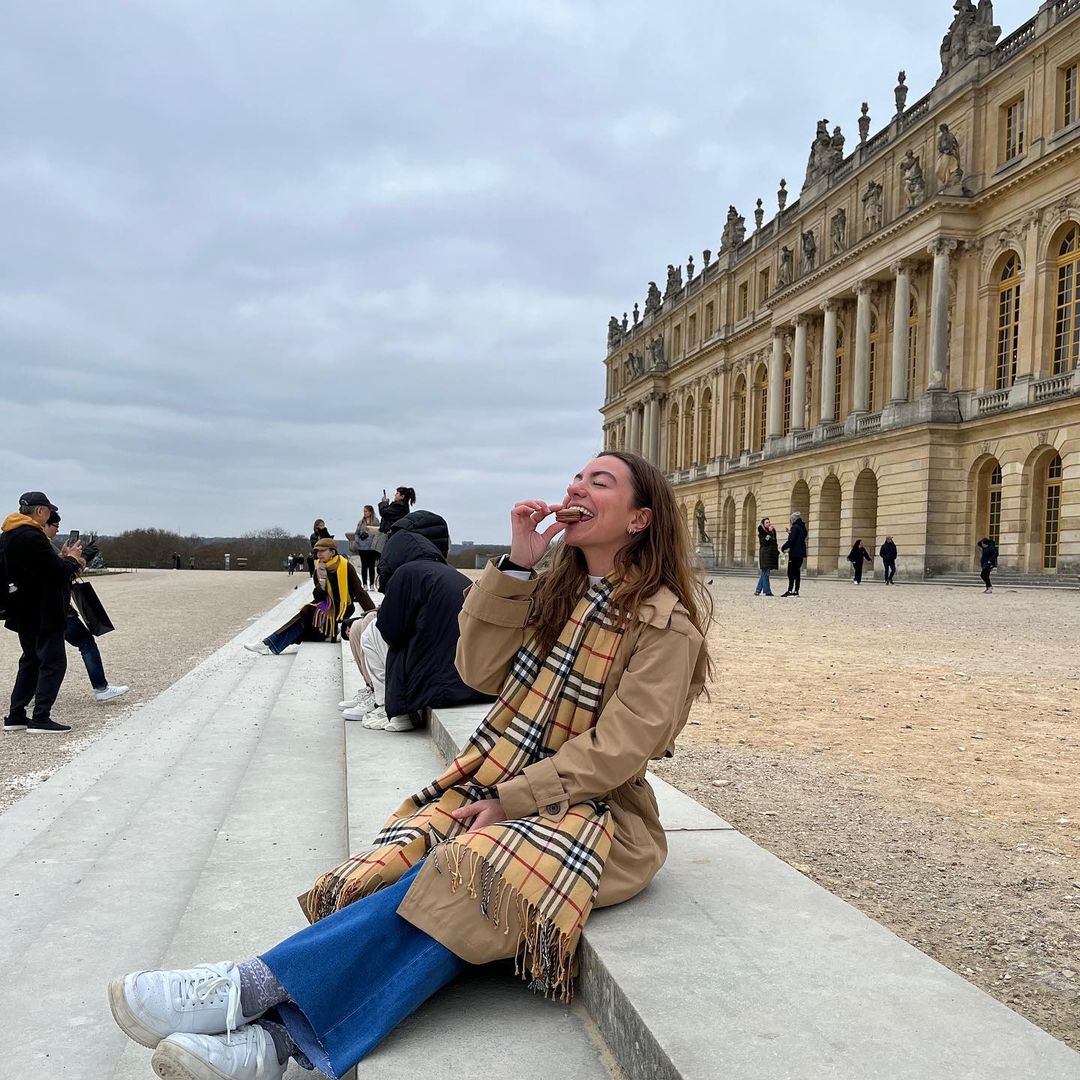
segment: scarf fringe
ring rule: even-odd
[[[509,937],[511,928],[510,910],[517,914],[519,929],[514,955],[514,973],[529,983],[529,989],[567,1005],[573,1000],[576,951],[580,936],[580,926],[569,932],[561,931],[551,919],[541,915],[536,906],[518,893],[479,853],[450,842],[440,846],[446,853],[446,870],[438,859],[439,847],[431,853],[438,873],[448,873],[451,892],[455,893],[460,885],[466,888],[471,899],[479,899],[482,916]]]

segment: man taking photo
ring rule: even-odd
[[[66,598],[71,579],[82,566],[80,543],[65,544],[58,555],[44,530],[51,514],[58,510],[41,491],[31,491],[20,496],[18,512],[9,515],[0,527],[7,578],[6,627],[18,633],[22,651],[3,731],[53,734],[69,731],[71,727],[54,722],[50,714],[66,672],[66,652],[64,636],[67,621]],[[28,721],[26,710],[32,698],[35,706]]]

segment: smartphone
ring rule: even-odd
[[[70,530],[67,542],[68,546],[73,545],[79,541],[80,535],[80,531],[76,529]]]

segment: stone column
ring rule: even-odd
[[[801,314],[795,317],[795,328],[791,408],[792,412],[791,431],[801,431],[805,429],[807,358],[807,337],[809,317]]]
[[[891,385],[890,403],[901,403],[907,401],[909,396],[908,378],[910,333],[909,328],[910,306],[910,269],[905,262],[897,262],[890,267],[895,276]]]
[[[947,384],[948,318],[950,279],[950,254],[958,248],[958,241],[954,239],[940,238],[933,242],[929,250],[933,257],[931,293],[930,342],[928,369],[927,390],[944,390]]]
[[[640,445],[640,413],[639,408],[635,405],[630,412],[629,437],[629,449],[633,452],[638,452]]]
[[[858,414],[867,412],[869,404],[869,379],[870,319],[871,285],[867,282],[861,282],[854,287],[857,298],[855,360],[853,381],[852,412]]]
[[[646,439],[643,454],[653,464],[657,463],[657,452],[658,404],[655,398],[650,398],[646,404]]]
[[[820,305],[824,315],[821,367],[821,423],[832,423],[837,419],[834,413],[835,391],[837,374],[836,367],[837,337],[837,301],[827,300]]]
[[[782,433],[783,411],[783,365],[784,335],[782,331],[774,331],[773,337],[771,362],[769,362],[766,437],[779,437]]]

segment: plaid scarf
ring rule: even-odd
[[[518,970],[546,992],[570,999],[574,957],[581,930],[591,910],[612,839],[612,821],[605,802],[593,799],[570,807],[559,822],[538,815],[491,825],[469,833],[449,812],[474,801],[496,797],[496,785],[517,775],[528,765],[553,755],[565,741],[591,729],[597,720],[605,682],[623,631],[616,626],[609,600],[615,583],[605,578],[586,591],[547,657],[538,656],[530,639],[516,654],[501,695],[459,756],[428,786],[405,801],[375,838],[374,847],[321,876],[301,902],[312,923],[397,880],[410,867],[430,854],[438,871],[447,874],[452,890],[464,883],[485,917],[508,931],[513,910],[522,929],[518,945]]]

